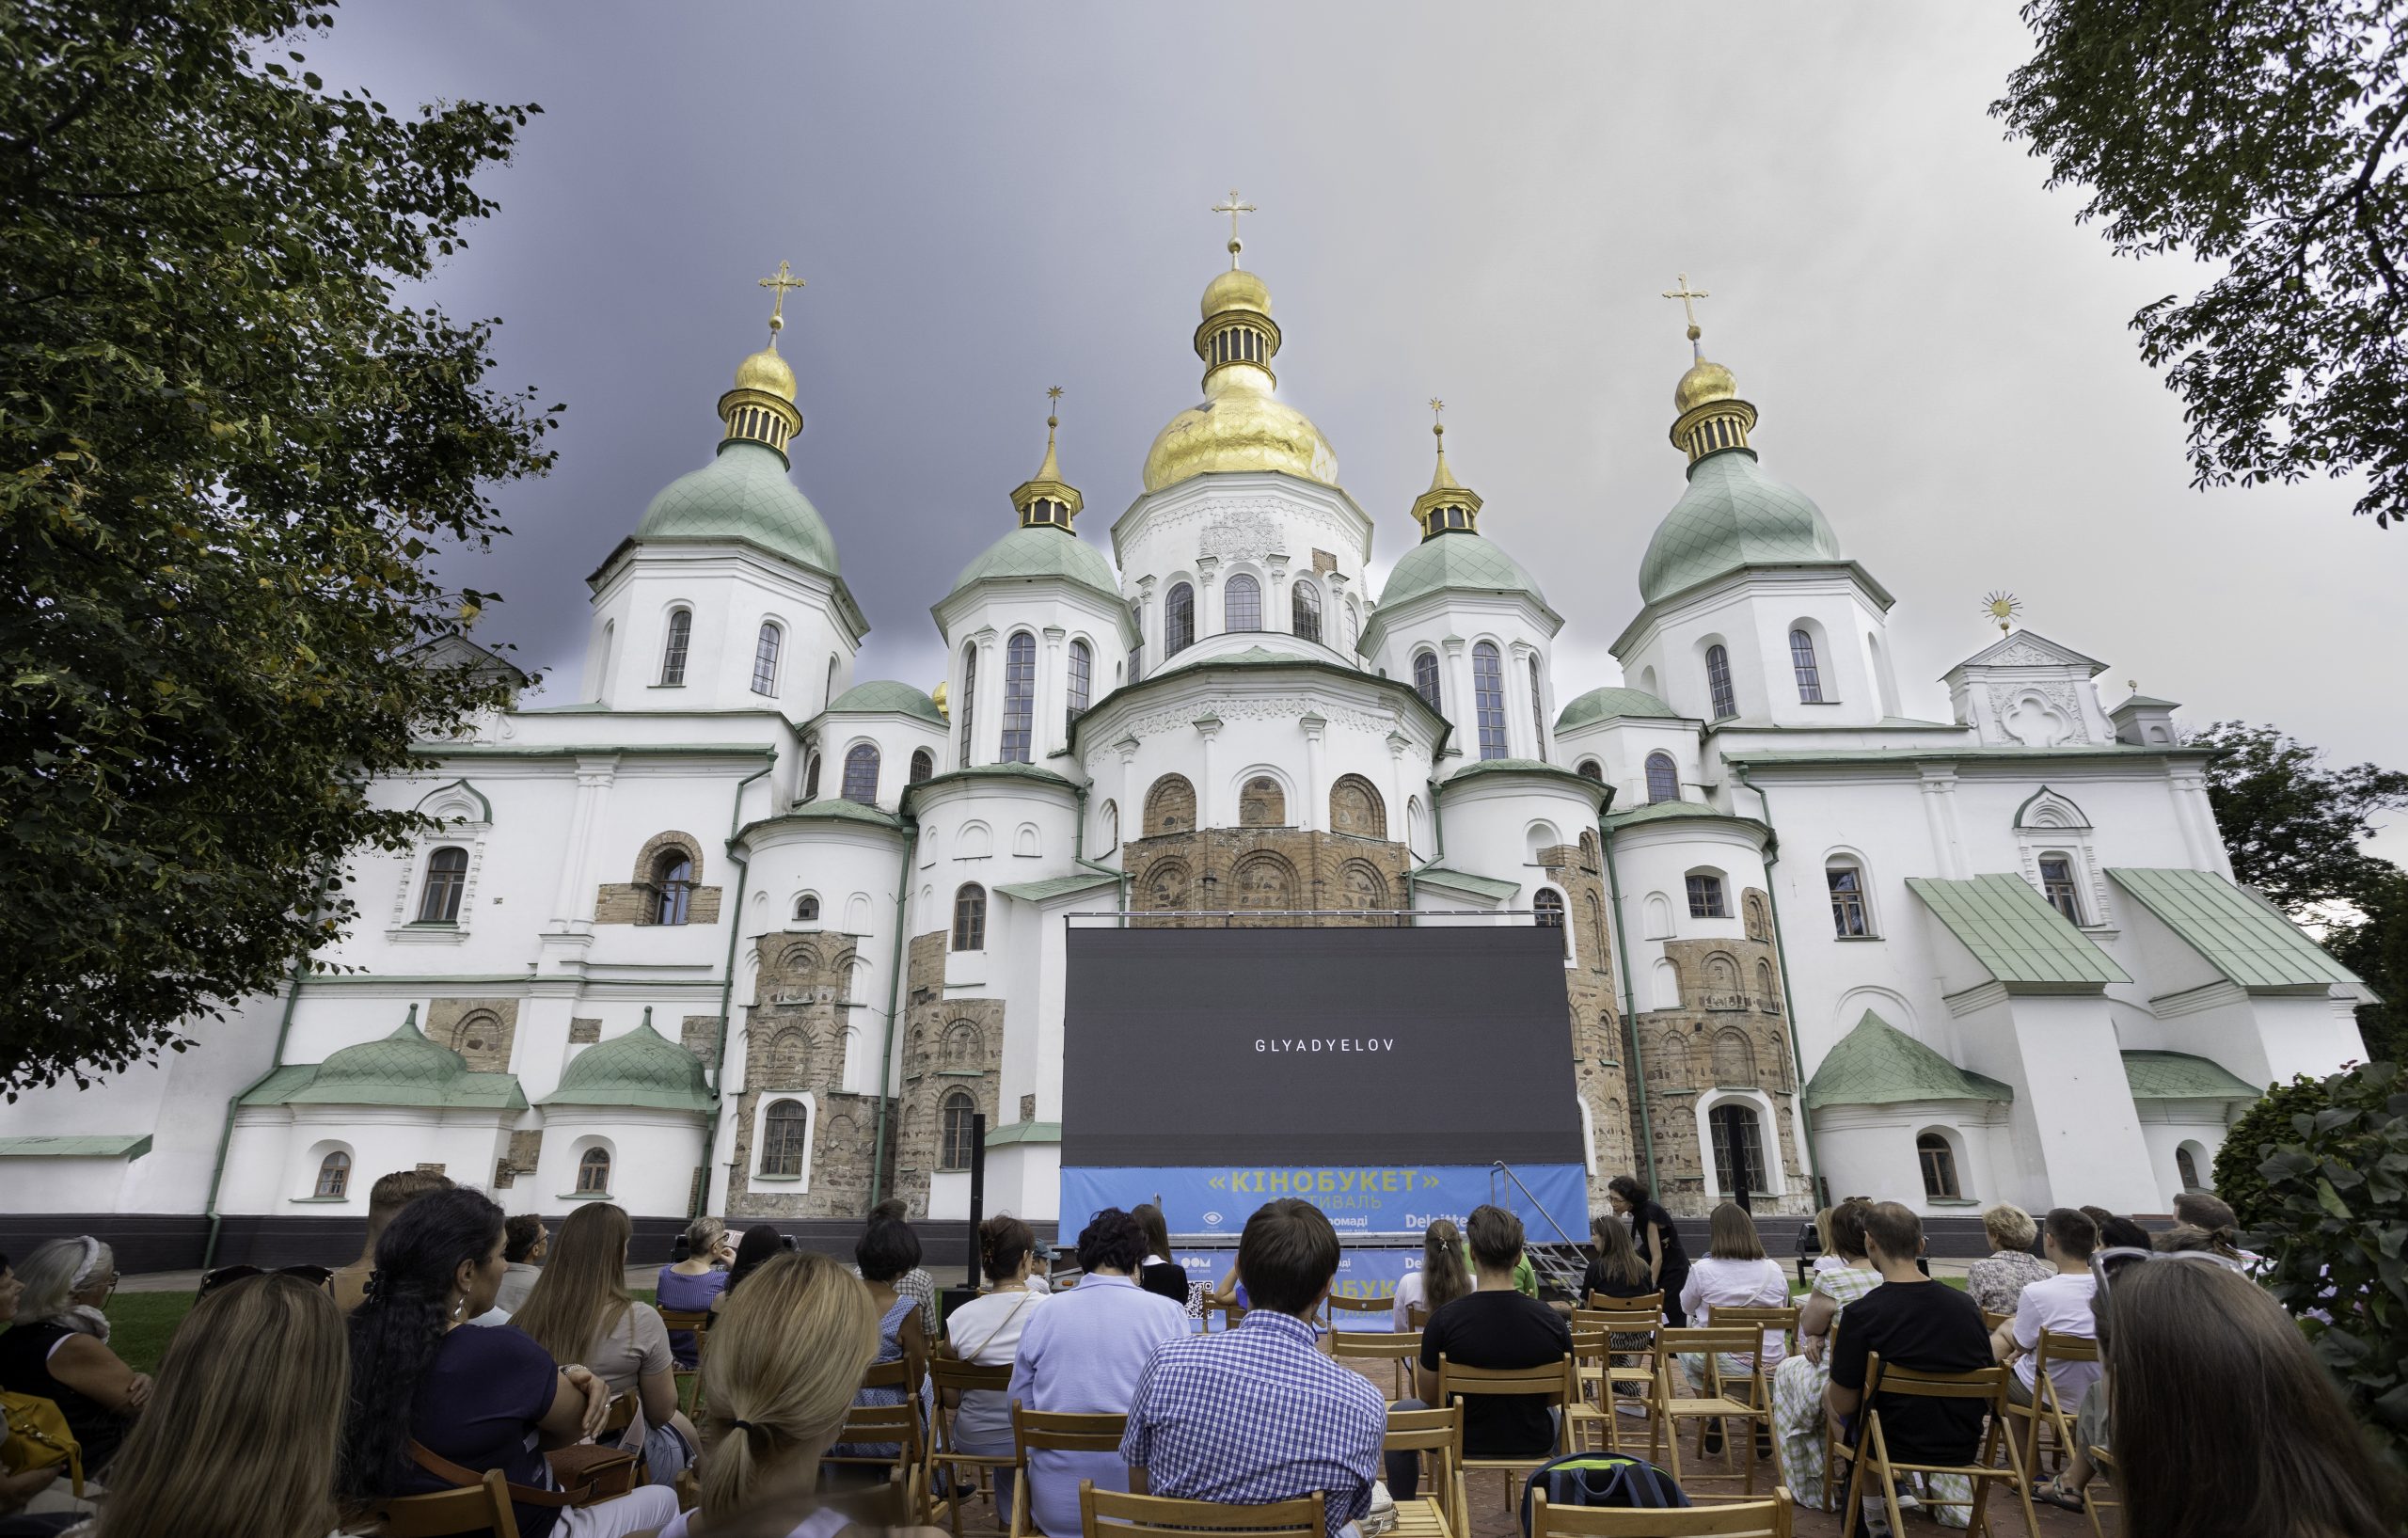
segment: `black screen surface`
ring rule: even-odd
[[[1340,1160],[1454,1165],[1579,1163],[1583,1158],[1564,981],[1562,930],[1534,928],[1133,929],[1072,927],[1068,932],[1062,1161],[1065,1166],[1182,1166],[1267,1161]]]

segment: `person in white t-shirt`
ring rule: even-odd
[[[2087,1213],[2073,1208],[2052,1209],[2043,1221],[2043,1255],[2055,1268],[2055,1274],[2026,1284],[2018,1298],[2015,1316],[1992,1334],[1995,1357],[2015,1367],[2007,1389],[2012,1402],[2027,1406],[2035,1403],[2036,1362],[2034,1355],[2042,1330],[2090,1340],[2096,1339],[2093,1302],[2095,1284],[2088,1265],[2098,1240],[2097,1225]],[[2058,1404],[2070,1414],[2101,1372],[2097,1362],[2051,1363],[2050,1373]]]
[[[1392,1298],[1392,1331],[1402,1333],[1417,1328],[1411,1322],[1411,1311],[1418,1307],[1434,1316],[1438,1308],[1472,1291],[1472,1276],[1464,1261],[1465,1244],[1459,1228],[1450,1219],[1436,1218],[1426,1227],[1421,1267],[1402,1276]]]
[[[976,1366],[1013,1366],[1022,1331],[1050,1298],[1030,1286],[1035,1236],[1027,1223],[1004,1213],[984,1221],[978,1231],[982,1267],[990,1290],[948,1314],[942,1354]],[[1014,1451],[1008,1395],[998,1390],[961,1391],[952,1420],[948,1445],[965,1453],[1006,1456]],[[994,1471],[997,1520],[1006,1527],[1010,1523],[1015,1477],[1010,1469]]]
[[[1715,1307],[1782,1307],[1789,1301],[1787,1276],[1781,1265],[1768,1258],[1751,1216],[1735,1203],[1719,1204],[1710,1216],[1708,1255],[1694,1261],[1681,1293],[1682,1308],[1694,1327],[1710,1326]],[[1763,1362],[1768,1375],[1785,1354],[1782,1333],[1767,1330],[1763,1337]],[[1724,1373],[1750,1374],[1754,1361],[1743,1353],[1724,1356]]]

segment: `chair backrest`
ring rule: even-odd
[[[1618,1311],[1646,1311],[1660,1315],[1663,1309],[1664,1294],[1660,1290],[1655,1292],[1624,1298],[1618,1298],[1601,1293],[1591,1293],[1587,1305],[1592,1309]]]
[[[1660,1309],[1574,1308],[1571,1318],[1573,1329],[1598,1329],[1615,1332],[1640,1330],[1662,1323]]]
[[[1603,1363],[1607,1361],[1610,1348],[1610,1332],[1601,1328],[1585,1328],[1576,1321],[1571,1332],[1573,1345],[1572,1356],[1580,1362]]]
[[[1715,1326],[1679,1328],[1664,1327],[1656,1335],[1659,1369],[1670,1372],[1673,1356],[1704,1355],[1709,1384],[1718,1387],[1727,1379],[1720,1359],[1724,1355],[1752,1357],[1752,1371],[1741,1376],[1763,1378],[1766,1374],[1761,1356],[1762,1331],[1752,1326]]]
[[[1353,1298],[1333,1293],[1327,1299],[1328,1309],[1333,1314],[1343,1312],[1369,1314],[1372,1313],[1386,1314],[1392,1313],[1393,1300],[1387,1297]]]
[[[940,1390],[988,1391],[1007,1389],[1013,1371],[1011,1364],[982,1366],[945,1356],[935,1356],[929,1362],[928,1372],[933,1386]]]
[[[2036,1371],[2046,1366],[2068,1363],[2099,1363],[2101,1359],[2099,1345],[2095,1338],[2061,1332],[2042,1327],[2036,1348]]]
[[[1982,1315],[1986,1328],[1993,1333],[2002,1326],[2011,1322],[2015,1316],[2013,1312],[1996,1312],[1983,1308]]]
[[[1185,1538],[1196,1532],[1243,1532],[1249,1538],[1326,1538],[1323,1495],[1319,1492],[1289,1500],[1258,1504],[1231,1504],[1136,1495],[1096,1489],[1092,1481],[1081,1480],[1080,1492],[1083,1538]]]
[[[1340,1359],[1361,1359],[1383,1360],[1409,1358],[1418,1360],[1422,1337],[1420,1331],[1332,1331],[1328,1337],[1334,1357]]]
[[[1024,1465],[1026,1452],[1031,1451],[1117,1452],[1127,1429],[1127,1416],[1121,1413],[1031,1412],[1016,1400],[1011,1407],[1016,1454]]]
[[[1409,1326],[1415,1331],[1420,1331],[1427,1324],[1433,1311],[1430,1307],[1424,1304],[1410,1304],[1407,1310]]]
[[[862,1387],[907,1388],[911,1387],[909,1362],[901,1358],[891,1361],[873,1363],[864,1372],[862,1382]]]
[[[1572,1355],[1535,1367],[1516,1369],[1485,1369],[1451,1362],[1442,1352],[1437,1371],[1438,1391],[1442,1404],[1464,1393],[1542,1397],[1558,1405],[1568,1406],[1579,1399]]]
[[[712,1324],[713,1316],[705,1310],[678,1310],[662,1308],[657,1311],[665,1327],[672,1331],[706,1332]]]
[[[486,1470],[481,1484],[428,1494],[389,1498],[372,1506],[368,1514],[383,1538],[445,1538],[449,1535],[489,1531],[497,1538],[518,1538],[519,1531],[508,1495],[506,1476],[502,1469]]]
[[[2003,1421],[2006,1419],[2008,1367],[1998,1366],[1955,1373],[1926,1372],[1883,1362],[1877,1353],[1868,1353],[1864,1396],[1869,1403],[1876,1394],[1954,1400],[1975,1400],[1990,1403],[1993,1413]]]
[[[1459,1403],[1445,1408],[1407,1411],[1391,1409],[1388,1414],[1383,1450],[1388,1451],[1434,1451],[1460,1457],[1465,1406]]]
[[[1686,1509],[1650,1510],[1553,1505],[1541,1493],[1532,1494],[1530,1530],[1533,1538],[1793,1538],[1793,1505],[1788,1491],[1777,1488],[1771,1498],[1731,1501]]]
[[[1765,1333],[1779,1333],[1782,1337],[1782,1346],[1784,1353],[1795,1349],[1799,1308],[1793,1306],[1715,1306],[1710,1312],[1710,1322],[1713,1326],[1736,1326],[1752,1324]]]
[[[826,1461],[842,1464],[879,1465],[918,1461],[921,1433],[917,1405],[907,1403],[890,1405],[852,1405],[848,1410],[839,1437],[839,1444],[857,1446],[890,1444],[898,1447],[898,1452],[885,1456],[830,1453]]]
[[[636,1392],[632,1390],[614,1397],[608,1406],[601,1431],[597,1434],[595,1441],[608,1441],[627,1430],[641,1413],[641,1402]]]

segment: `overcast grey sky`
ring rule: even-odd
[[[656,489],[712,453],[715,397],[765,332],[760,277],[786,258],[806,279],[784,339],[806,419],[794,473],[833,530],[846,577],[874,625],[858,674],[934,685],[943,662],[927,609],[1012,517],[1006,495],[1038,462],[1046,385],[1063,385],[1062,465],[1088,499],[1082,532],[1097,545],[1134,495],[1152,434],[1199,394],[1189,338],[1228,226],[1207,211],[1234,183],[1251,202],[1245,263],[1268,281],[1283,330],[1281,389],[1337,446],[1344,485],[1378,522],[1374,580],[1411,543],[1408,505],[1429,479],[1428,397],[1446,397],[1452,464],[1487,499],[1482,529],[1529,565],[1569,623],[1557,647],[1559,697],[1618,678],[1605,647],[1637,610],[1637,561],[1683,484],[1669,397],[1687,358],[1674,273],[1705,289],[1706,346],[1759,407],[1762,463],[1819,500],[1846,547],[1899,596],[1891,629],[1909,713],[1946,718],[1941,672],[1990,639],[1977,605],[1995,587],[2021,596],[2029,627],[2108,661],[2107,704],[2127,681],[2185,704],[2184,720],[2269,720],[2343,756],[2408,766],[2408,720],[2395,677],[2407,536],[2350,516],[2350,483],[2201,494],[2189,488],[2179,404],[2138,360],[2126,323],[2139,305],[2198,280],[2183,262],[2119,261],[1984,110],[2030,45],[2011,6],[1127,5],[660,6],[355,0],[311,65],[395,106],[446,97],[541,103],[520,157],[484,183],[502,210],[433,286],[456,314],[501,316],[500,377],[568,404],[553,475],[500,493],[515,537],[453,575],[507,599],[481,631],[572,685],[584,642],[586,575],[634,525]],[[2408,827],[2382,841],[2408,859]]]

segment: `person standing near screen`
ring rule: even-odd
[[[1675,1327],[1687,1327],[1687,1317],[1679,1299],[1691,1268],[1672,1216],[1654,1199],[1648,1187],[1630,1175],[1622,1175],[1608,1182],[1608,1200],[1615,1213],[1630,1222],[1634,1245],[1640,1259],[1647,1263],[1654,1286],[1664,1293],[1664,1313],[1667,1323]]]

